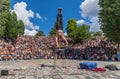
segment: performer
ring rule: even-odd
[[[57,20],[57,28],[56,26],[57,31],[55,39],[56,41],[56,46],[59,47],[60,47],[59,42],[59,40],[61,40],[65,41],[66,45],[68,45],[68,42],[65,37],[63,33],[63,27],[62,14],[62,9],[60,8],[58,9]]]

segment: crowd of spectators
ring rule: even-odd
[[[0,39],[0,58],[1,60],[5,60],[20,59],[31,59],[44,58],[49,59],[47,58],[52,58],[53,54],[52,55],[52,50],[50,49],[51,45],[54,45],[52,44],[56,45],[55,44],[53,36],[52,38],[48,37],[41,37],[25,36],[19,36],[14,44],[11,43],[11,41],[7,42],[3,39]]]
[[[101,38],[103,39],[100,38],[95,40],[90,40],[83,43],[84,44],[79,44],[73,45],[74,49],[73,48],[73,53],[68,53],[68,55],[67,55],[69,59],[74,59],[89,60],[96,60],[111,61],[117,61],[118,60],[117,55],[117,49],[113,42],[107,41],[108,40]]]
[[[49,37],[42,36],[38,37],[28,36],[18,36],[18,37],[15,42],[14,45],[11,41],[7,42],[3,39],[0,39],[0,60],[17,60],[17,59],[21,60],[25,59],[23,60],[34,59],[53,59],[54,57],[54,53],[53,49],[50,48],[53,48],[55,45],[55,41],[54,37],[51,37],[47,36]],[[75,45],[69,44],[70,47],[65,50],[65,54],[66,58],[71,59],[88,60],[103,60],[107,61],[109,60],[116,61],[117,59],[117,50],[114,45],[114,44],[108,41],[107,41],[104,39],[98,38],[100,39],[91,40],[83,42],[83,44],[73,44]],[[58,54],[58,58],[62,58],[62,56]]]

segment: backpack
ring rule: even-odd
[[[117,70],[119,69],[115,66],[117,65],[111,64],[109,65],[107,65],[104,67],[110,70],[114,70],[112,71]]]

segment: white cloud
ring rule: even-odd
[[[35,25],[37,26],[34,26],[34,29],[37,30],[39,29],[39,26]]]
[[[100,0],[84,0],[80,6],[81,12],[81,16],[84,18],[88,18],[88,19],[90,22],[90,31],[99,31],[100,29],[100,25],[98,21],[98,15],[100,8],[98,4],[98,1]]]
[[[31,34],[31,35],[34,35],[36,32],[35,30],[38,30],[39,29],[39,26],[36,25],[36,26],[30,21],[31,20],[31,18],[34,18],[34,12],[32,10],[27,10],[27,4],[25,2],[22,1],[22,2],[19,3],[19,2],[14,5],[14,8],[13,11],[15,11],[16,14],[17,15],[17,18],[18,20],[22,20],[24,22],[25,25],[25,35],[27,35],[27,34],[30,35]],[[38,13],[35,14],[40,18],[40,17]],[[28,29],[31,29],[31,30]],[[32,30],[32,31],[31,31]],[[33,34],[32,34],[33,33]]]
[[[47,20],[47,19],[46,15],[45,17],[41,18],[42,23],[43,22]]]
[[[36,17],[39,19],[41,19],[42,18],[39,13],[36,13]]]
[[[79,20],[75,22],[79,25],[80,23],[80,25],[85,23],[85,21],[83,20]]]
[[[25,34],[23,35],[27,35],[32,36],[36,35],[37,31],[35,30],[31,30],[25,29]]]
[[[99,31],[100,31],[100,25],[98,21],[99,21],[98,17],[96,15],[95,17],[93,17],[90,19],[91,23],[90,24],[91,28],[90,26],[90,31],[96,31],[94,32]]]
[[[82,3],[80,6],[80,7],[82,11],[81,10],[82,17],[89,17],[90,18],[98,15],[99,9],[100,9],[98,3],[99,0],[86,0],[83,2]]]
[[[64,35],[67,36],[67,33],[65,31]]]

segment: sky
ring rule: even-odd
[[[66,29],[68,20],[73,18],[75,19],[78,26],[80,26],[82,24],[86,24],[90,25],[90,31],[91,31],[95,32],[100,30],[100,25],[98,21],[98,15],[100,8],[98,4],[98,1],[100,0],[11,0],[11,7],[10,5],[11,11],[15,11],[18,20],[22,20],[24,22],[25,28],[25,35],[29,35],[33,36],[40,30],[41,30],[46,34],[44,35],[49,35],[51,28],[53,28],[55,21],[56,23],[57,12],[58,14],[57,10],[58,8],[62,8],[63,22],[64,32],[66,35]]]

